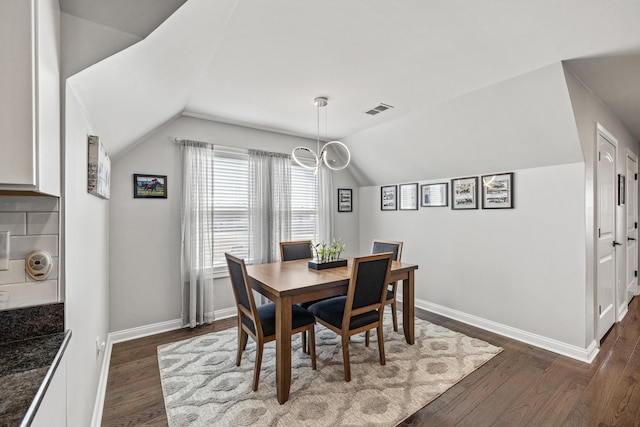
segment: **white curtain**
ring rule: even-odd
[[[279,241],[290,241],[291,231],[291,158],[289,154],[274,153],[257,150],[249,150],[249,257],[249,262],[256,264],[274,262],[279,260]]]
[[[182,319],[183,327],[194,327],[201,324],[210,323],[214,320],[212,263],[213,249],[213,173],[214,151],[213,145],[201,142],[191,141],[182,141],[182,148],[183,194],[181,212],[181,235],[182,239],[181,252]]]
[[[321,167],[318,171],[317,175],[318,197],[318,220],[316,228],[316,242],[323,241],[330,244],[334,238],[338,239],[341,236],[334,236],[334,213],[336,205],[335,200],[338,195],[333,193],[332,176],[332,171],[325,167]]]

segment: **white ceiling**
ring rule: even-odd
[[[181,113],[268,130],[315,138],[317,126],[313,99],[320,95],[329,97],[327,128],[330,138],[340,138],[528,72],[568,59],[570,66],[640,140],[640,22],[640,1],[619,0],[614,3],[597,0],[485,0],[472,2],[460,0],[405,0],[397,3],[384,0],[336,0],[314,1],[284,0],[189,0],[182,6],[183,0],[60,0],[62,11],[144,38],[155,26],[165,22],[132,50],[99,63],[77,81],[77,91],[84,93],[89,111],[96,123],[108,116],[106,142],[113,156],[170,118]],[[396,107],[373,117],[363,112],[383,102]],[[178,12],[167,18],[178,7]]]

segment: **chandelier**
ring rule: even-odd
[[[313,100],[317,108],[317,148],[316,152],[304,146],[299,146],[293,149],[292,156],[298,165],[304,168],[313,170],[315,174],[324,163],[329,169],[337,171],[346,168],[350,162],[350,152],[346,145],[339,141],[330,141],[325,143],[320,150],[320,109],[327,106],[328,100],[326,97],[317,97]],[[326,109],[325,111],[325,141],[326,139]]]

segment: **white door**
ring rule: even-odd
[[[638,240],[637,228],[638,226],[638,167],[637,158],[632,152],[627,152],[626,163],[626,237],[627,241],[626,260],[626,278],[627,304],[638,292]]]
[[[597,237],[597,299],[598,327],[598,339],[602,338],[613,325],[616,317],[615,312],[616,260],[616,245],[620,244],[615,240],[616,222],[615,212],[616,204],[616,161],[616,146],[600,132],[598,132],[597,143],[598,151],[597,174],[597,222],[598,226]]]

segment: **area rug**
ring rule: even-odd
[[[390,316],[385,315],[385,366],[380,366],[375,331],[368,349],[364,344],[364,334],[352,337],[350,347],[352,381],[345,382],[340,338],[336,334],[320,325],[316,325],[317,371],[312,370],[310,356],[301,351],[301,339],[299,334],[292,338],[292,381],[289,400],[281,406],[277,401],[275,383],[275,342],[265,344],[258,392],[251,391],[256,345],[250,338],[239,368],[235,364],[237,345],[237,328],[230,329],[160,346],[158,352],[161,379],[168,422],[171,427],[226,426],[395,426],[502,351],[500,348],[420,319],[415,320],[415,345],[408,345],[402,332],[393,332]]]

